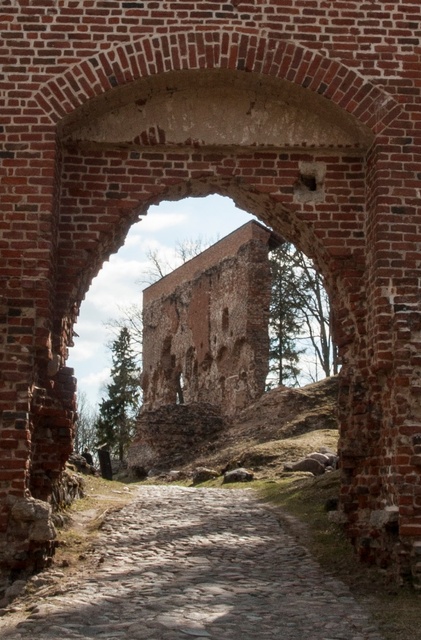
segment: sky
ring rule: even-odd
[[[109,380],[111,354],[108,346],[115,336],[106,324],[122,315],[121,308],[135,303],[141,305],[143,288],[148,286],[146,280],[150,265],[147,255],[149,251],[156,252],[161,261],[175,264],[175,245],[179,242],[201,238],[206,245],[210,245],[254,218],[237,207],[231,199],[217,195],[212,195],[205,198],[188,198],[174,202],[163,201],[159,206],[151,206],[146,217],[131,227],[124,244],[104,265],[98,276],[94,279],[83,303],[75,330],[75,346],[70,349],[67,366],[74,368],[78,384],[78,393],[83,392],[93,408],[106,396],[105,386]]]

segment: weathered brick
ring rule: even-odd
[[[407,476],[406,508],[415,497],[419,451],[408,451],[398,438],[419,433],[419,387],[415,382],[419,360],[419,322],[410,313],[418,304],[420,215],[418,192],[421,169],[419,58],[418,45],[419,3],[397,0],[391,13],[377,3],[310,3],[305,0],[249,3],[185,1],[84,3],[78,0],[47,14],[42,0],[5,7],[1,12],[0,81],[5,100],[0,121],[0,198],[2,202],[0,256],[1,292],[14,310],[7,322],[1,372],[9,386],[0,390],[3,431],[29,435],[29,419],[39,428],[49,416],[40,409],[55,406],[48,419],[56,418],[65,431],[71,419],[75,381],[70,373],[60,377],[53,387],[45,377],[50,331],[57,351],[64,358],[77,312],[73,301],[83,299],[88,284],[107,256],[121,245],[125,229],[151,204],[190,191],[195,196],[217,189],[247,207],[314,258],[324,274],[333,309],[333,328],[343,361],[339,407],[344,470],[353,469],[350,484],[342,489],[356,542],[369,538],[368,524],[358,518],[357,487],[370,487],[370,494],[359,495],[367,509],[377,510],[400,490]],[[309,94],[322,94],[324,108],[336,103],[335,119],[325,112],[326,127],[332,127],[337,114],[346,112],[345,130],[357,119],[359,129],[372,137],[366,148],[319,148],[301,140],[301,148],[202,148],[199,139],[166,148],[163,133],[156,126],[124,142],[124,148],[68,146],[61,139],[61,126],[92,98],[101,109],[102,97],[149,76],[151,87],[157,74],[164,72],[172,83],[175,71],[229,69],[246,88],[255,74],[263,81],[304,89],[293,97],[300,105]],[[325,163],[322,198],[307,201],[296,198],[301,163]],[[41,439],[36,443],[32,475],[47,468],[58,473],[67,444],[58,444],[51,451]],[[34,372],[37,386],[50,389],[42,406],[32,406],[27,417]],[[17,496],[26,484],[26,461],[19,457],[21,467],[12,490]],[[31,318],[21,323],[19,310],[31,307],[45,335],[34,331]],[[401,536],[421,536],[419,522],[401,526]],[[36,496],[48,497],[49,483],[31,487]],[[388,537],[379,534],[376,548],[387,554]],[[196,91],[196,75],[192,75],[189,90]],[[7,516],[2,513],[0,529],[5,532]],[[24,441],[9,433],[7,442]],[[11,417],[17,409],[26,416]]]

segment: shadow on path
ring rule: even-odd
[[[80,583],[71,585],[65,593],[41,600],[37,608],[27,620],[15,623],[7,617],[0,622],[1,637],[7,640],[92,638],[126,638],[144,640],[184,640],[188,637],[243,640],[271,639],[284,640],[382,640],[365,613],[352,597],[347,587],[339,581],[324,574],[303,547],[284,531],[274,515],[249,490],[193,489],[165,485],[140,487],[135,501],[107,518],[95,550],[96,570],[89,576],[81,576]]]

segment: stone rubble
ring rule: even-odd
[[[315,476],[322,475],[327,471],[331,471],[337,468],[339,458],[338,455],[322,446],[319,451],[308,454],[305,458],[297,462],[284,465],[284,471],[289,472],[302,471],[311,473]]]
[[[382,640],[374,625],[343,583],[325,573],[302,546],[283,530],[275,515],[258,501],[254,493],[248,490],[202,489],[167,486],[142,486],[137,489],[134,501],[120,511],[108,514],[94,550],[95,571],[81,575],[79,580],[70,579],[54,594],[42,596],[42,587],[36,604],[26,611],[27,619],[23,618],[18,601],[13,611],[0,619],[0,635],[3,640],[79,640],[83,639],[178,640],[205,638],[212,640]]]
[[[254,480],[254,474],[249,470],[241,467],[236,469],[231,470],[224,473],[223,483],[238,482],[248,482]]]

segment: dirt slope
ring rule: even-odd
[[[285,463],[297,461],[307,454],[323,446],[335,450],[337,446],[338,428],[335,412],[338,388],[337,377],[333,377],[298,389],[280,387],[265,394],[257,401],[242,411],[217,440],[202,445],[193,464],[185,465],[182,469],[189,470],[195,466],[211,466],[219,470],[223,468],[238,466],[251,467],[256,473],[256,477],[273,477],[282,472]]]

